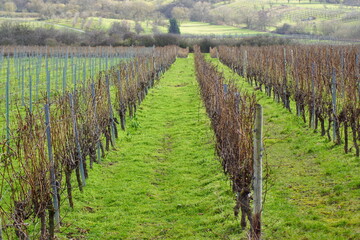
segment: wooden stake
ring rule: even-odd
[[[55,228],[59,227],[60,219],[59,209],[58,194],[56,180],[55,168],[55,164],[53,159],[52,144],[51,135],[50,118],[50,114],[49,105],[45,103],[45,117],[46,133],[47,139],[48,155],[50,163],[50,179],[52,191],[53,205]]]
[[[312,128],[315,129],[315,113],[316,115],[315,108],[316,110],[315,101],[315,63],[312,64],[312,69],[311,73],[312,73],[311,83],[312,99],[312,103],[311,116],[310,123]]]
[[[32,108],[33,110],[32,103],[32,77],[30,74],[29,85],[29,110],[31,114],[32,112]]]
[[[4,239],[2,237],[2,221],[0,217],[0,240]]]
[[[243,73],[242,73],[244,78],[246,78],[247,72],[247,52],[245,49],[243,57]]]
[[[357,81],[358,95],[358,101],[360,98],[360,74],[359,65],[360,59],[359,54],[356,54],[356,61],[355,68]]]
[[[115,126],[113,125],[115,125],[113,113],[112,107],[111,100],[110,86],[109,75],[106,75],[105,77],[106,81],[108,97],[108,103],[110,118],[110,123],[111,139],[112,143],[115,143],[115,129],[114,131]]]
[[[7,149],[7,153],[11,152],[10,151],[10,113],[10,61],[8,56],[7,61],[7,69],[6,88],[6,135]]]
[[[332,76],[331,88],[332,94],[332,101],[333,119],[333,141],[337,144],[339,144],[340,139],[338,139],[338,135],[337,133],[338,129],[337,112],[337,103],[336,84],[337,86],[336,77],[336,71],[337,70],[333,69]]]
[[[72,94],[70,93],[69,92],[69,97],[71,112],[72,117],[73,121],[73,128],[75,140],[76,147],[77,147],[79,162],[79,167],[82,185],[83,188],[86,185],[85,174],[84,166],[83,161],[84,161],[83,158],[80,144],[79,139],[79,135],[77,127],[77,123],[76,118],[74,106],[74,99]]]
[[[93,104],[94,119],[96,120],[95,128],[96,126],[96,133],[99,138],[100,138],[100,133],[97,116],[97,107],[96,100],[95,85],[93,82],[91,85],[92,100]],[[97,139],[96,147],[97,151],[97,160],[99,164],[101,161],[101,154],[100,143],[100,139]]]
[[[258,104],[256,106],[255,120],[254,149],[254,163],[253,161],[254,175],[253,185],[254,191],[253,201],[254,203],[254,207],[252,227],[253,230],[251,234],[252,238],[253,239],[257,240],[261,239],[261,223],[262,201],[262,156],[263,146],[262,139],[263,123],[263,119],[262,106]]]

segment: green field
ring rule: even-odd
[[[213,25],[208,23],[196,22],[181,22],[180,25],[180,31],[182,34],[203,35],[208,35],[212,34],[217,35],[232,35],[237,34],[241,35],[262,34],[263,32],[256,31],[247,29],[229,26],[221,25]],[[134,30],[135,22],[131,20],[108,19],[106,18],[90,18],[86,21],[91,21],[90,29],[102,29],[106,30],[110,28],[113,22],[120,22],[125,21],[129,23],[133,32]],[[58,20],[50,20],[46,22],[48,23],[71,28],[75,28],[80,30],[85,28],[81,28],[81,19],[78,24],[73,25],[73,19],[60,19]],[[152,34],[152,22],[150,21],[148,22],[139,22],[145,31],[141,34]],[[163,27],[159,26],[158,28],[162,33],[167,33],[167,27]]]
[[[247,29],[221,25],[213,25],[208,23],[194,22],[185,22],[180,24],[180,32],[183,34],[204,35],[212,35],[210,34],[217,35],[247,35],[262,34],[265,32],[261,32]]]

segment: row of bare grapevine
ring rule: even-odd
[[[189,47],[185,48],[187,49],[179,48],[177,55],[179,58],[187,58],[189,53]]]
[[[148,89],[152,87],[155,79],[175,61],[177,51],[175,47],[155,48],[144,56],[138,56],[107,71],[100,72],[96,79],[90,79],[89,83],[71,92],[67,91],[63,94],[55,94],[50,98],[46,93],[43,100],[38,102],[33,111],[27,109],[25,114],[18,109],[16,128],[11,130],[11,142],[3,142],[1,151],[0,196],[1,202],[0,213],[1,218],[0,233],[11,239],[15,237],[19,239],[53,239],[55,229],[61,224],[60,209],[66,199],[71,207],[74,207],[71,176],[75,173],[78,188],[82,191],[89,173],[88,166],[92,167],[94,162],[99,162],[111,145],[115,148],[114,139],[118,137],[117,130],[117,121],[113,108],[119,113],[123,130],[125,126],[125,114],[127,110],[132,118],[138,106],[147,94]],[[116,94],[115,100],[111,93],[115,90]],[[105,139],[105,148],[103,143]]]
[[[359,46],[296,46],[282,47],[278,46],[264,47],[227,47],[221,46],[219,50],[219,57],[222,62],[247,79],[251,84],[255,83],[258,89],[265,90],[266,94],[283,103],[286,108],[291,111],[290,100],[295,101],[297,115],[303,118],[316,131],[320,125],[321,136],[327,135],[328,139],[334,141],[337,145],[344,141],[344,149],[347,154],[354,147],[356,155],[360,155],[359,147],[360,133],[360,62]],[[352,138],[353,147],[349,147],[349,138]]]
[[[201,95],[208,115],[211,120],[211,125],[214,130],[216,139],[216,151],[221,160],[224,171],[229,177],[232,183],[233,192],[237,194],[234,212],[237,217],[240,210],[242,214],[241,221],[242,228],[246,226],[246,216],[253,227],[258,225],[252,221],[253,218],[250,205],[250,193],[252,189],[253,173],[254,175],[253,164],[254,155],[253,134],[256,99],[255,96],[245,93],[240,93],[233,82],[225,82],[223,75],[217,71],[215,66],[205,60],[199,48],[195,48],[195,61],[197,78],[200,86]]]
[[[103,46],[95,47],[79,47],[59,46],[55,47],[33,46],[2,46],[0,49],[0,54],[4,56],[15,56],[28,55],[35,56],[39,55],[51,57],[67,55],[79,56],[87,57],[94,56],[98,57],[102,56],[104,57],[108,56],[109,57],[113,56],[126,57],[128,58],[136,56],[145,56],[150,54],[153,50],[152,48],[136,47],[109,47]]]

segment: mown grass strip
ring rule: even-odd
[[[213,133],[201,101],[194,71],[193,56],[186,59],[178,59],[152,90],[139,108],[136,117],[128,121],[126,132],[120,132],[117,152],[110,152],[101,165],[95,165],[84,193],[75,192],[75,210],[68,209],[61,214],[65,216],[62,237],[94,239],[238,239],[246,234],[240,230],[239,222],[233,215],[233,196],[229,183],[223,173],[214,153]]]
[[[264,108],[264,125],[265,159],[268,163],[270,176],[268,183],[268,188],[263,217],[264,227],[264,239],[271,239],[360,239],[360,161],[353,154],[345,155],[341,146],[336,146],[331,142],[315,133],[304,124],[301,119],[284,109],[280,103],[276,103],[262,92],[256,91],[258,101]],[[227,67],[222,64],[216,59],[210,59],[225,75],[229,79],[236,79],[241,89],[250,91],[254,91],[253,87]]]

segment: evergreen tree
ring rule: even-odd
[[[176,19],[174,18],[172,18],[169,20],[170,24],[169,28],[168,33],[175,34],[180,34],[180,30]]]

